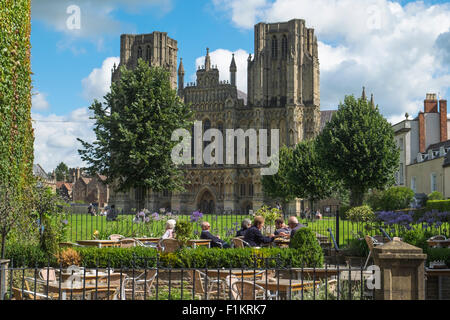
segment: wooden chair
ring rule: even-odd
[[[111,234],[109,237],[110,240],[114,241],[118,241],[124,238],[125,238],[125,237],[119,234]]]
[[[44,281],[54,282],[57,281],[56,272],[54,268],[44,268],[39,270],[39,278]]]
[[[194,270],[189,270],[188,273],[191,278],[193,282],[194,290],[195,295],[202,299],[206,296],[206,300],[208,300],[212,297],[216,297],[218,293],[219,287],[221,287],[221,293],[226,293],[226,286],[224,282],[220,279],[214,279],[208,276],[204,273],[198,270],[192,271]],[[216,286],[216,290],[212,290],[214,286]]]
[[[373,248],[376,246],[384,244],[379,242],[378,241],[369,235],[366,235],[365,238],[365,240],[367,244],[369,249],[369,253],[367,258],[363,269],[365,270],[367,266],[369,260],[372,254]]]
[[[126,239],[121,239],[119,240],[120,246],[121,248],[125,248],[136,247],[136,240],[132,238],[124,238]]]
[[[250,245],[245,241],[241,238],[240,237],[236,237],[232,239],[232,242],[235,248],[239,248],[250,247]]]
[[[53,300],[53,298],[44,294],[39,293],[24,289],[24,290],[18,288],[12,287],[13,299],[14,300],[44,300],[48,299],[49,300]]]
[[[162,239],[159,244],[163,251],[168,253],[177,251],[180,247],[178,240],[169,238],[167,239]]]
[[[232,284],[231,289],[234,293],[236,300],[260,300],[271,299],[271,295],[269,295],[265,288],[261,286],[250,281],[244,280],[239,281],[234,281]]]
[[[157,276],[157,270],[150,269],[133,278],[133,277],[128,276],[124,284],[124,295],[132,296],[134,290],[134,296],[135,298],[140,296],[144,297],[146,295],[147,297],[152,296],[154,287],[154,283]]]

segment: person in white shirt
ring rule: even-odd
[[[174,231],[176,223],[176,221],[172,219],[171,219],[166,222],[166,230],[161,239],[175,238],[174,237]]]

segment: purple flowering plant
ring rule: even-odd
[[[203,218],[203,213],[202,213],[198,210],[196,211],[195,211],[191,214],[190,219],[191,222],[197,222],[201,219]]]

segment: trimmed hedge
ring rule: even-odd
[[[450,211],[450,200],[428,200],[426,204],[426,208],[429,210],[437,210],[441,212],[443,212]]]
[[[161,253],[159,267],[188,268],[218,268],[266,267],[323,267],[323,254],[312,253],[307,250],[287,248],[264,248],[257,250],[250,248],[235,248],[231,249],[205,248],[200,247],[195,249],[186,248],[174,253]],[[74,248],[80,255],[83,266],[92,268],[97,266],[102,268],[109,267],[116,268],[146,267],[156,267],[157,250],[140,247],[128,248],[105,248],[85,247],[83,248]],[[49,264],[54,267],[60,267],[56,257],[47,255],[37,247],[16,246],[7,248],[6,255],[8,259],[13,259],[15,267],[43,267]],[[255,255],[259,258],[254,260]]]

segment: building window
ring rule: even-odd
[[[245,184],[241,184],[240,189],[240,194],[241,196],[245,196]]]
[[[142,58],[142,49],[140,46],[138,49],[138,54],[137,58],[140,59],[138,58]]]
[[[254,194],[254,188],[253,184],[249,184],[249,196],[253,196]]]
[[[435,173],[432,173],[431,176],[431,192],[437,191],[437,177]]]
[[[278,50],[278,41],[276,37],[277,36],[273,36],[272,41],[272,58],[277,58]]]
[[[414,192],[415,194],[416,192],[416,177],[412,177],[411,180],[411,188]]]
[[[399,174],[399,184],[402,185],[404,184],[404,174],[403,163],[400,163]]]
[[[401,137],[399,140],[399,148],[401,151],[404,150],[404,145],[403,147],[404,141],[403,137],[402,139]]]
[[[287,57],[288,43],[286,35],[283,35],[282,42],[282,55],[283,59],[286,59]]]
[[[149,46],[147,46],[146,59],[148,62],[151,62],[151,47]]]

